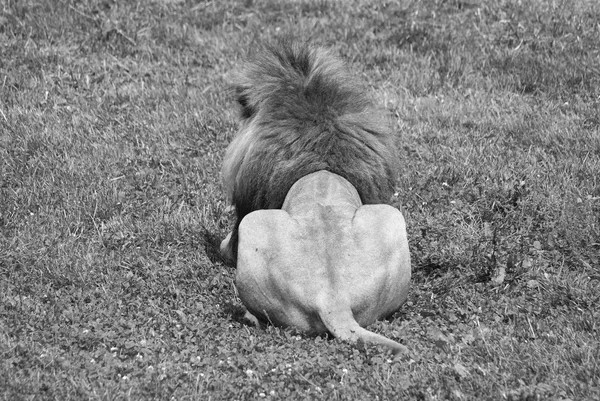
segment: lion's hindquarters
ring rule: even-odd
[[[301,229],[296,222],[287,212],[280,210],[261,210],[250,213],[242,220],[239,229],[238,255],[236,277],[236,286],[241,300],[252,313],[261,319],[280,326],[291,326],[305,332],[319,333],[326,331],[316,313],[316,300],[325,286],[316,284],[322,283],[324,278],[319,276],[319,270],[312,268],[315,264],[315,256]]]
[[[254,212],[246,216],[240,226],[236,283],[240,297],[250,312],[277,325],[290,326],[309,333],[331,332],[335,336],[349,340],[359,339],[383,345],[397,352],[401,351],[404,347],[393,341],[362,328],[396,311],[406,300],[410,278],[410,259],[403,217],[399,211],[389,206],[381,205],[361,206],[351,219],[350,229],[344,233],[345,238],[339,237],[340,232],[323,231],[326,236],[337,237],[335,248],[320,236],[314,236],[316,221],[296,220],[283,210],[266,210]]]
[[[400,211],[387,205],[367,205],[359,208],[353,217],[351,230],[353,249],[340,253],[342,257],[338,266],[338,281],[334,298],[320,309],[320,316],[327,329],[337,337],[352,341],[360,340],[384,346],[395,354],[408,352],[406,347],[381,335],[369,331],[364,328],[379,319],[388,316],[400,308],[407,298],[410,282],[411,272],[410,257],[404,219]]]
[[[411,270],[410,256],[404,219],[400,211],[388,205],[366,205],[359,208],[353,220],[353,231],[355,247],[361,251],[349,262],[350,268],[346,276],[349,281],[343,286],[353,288],[352,295],[352,310],[356,319],[363,327],[398,310],[406,300],[410,286]]]

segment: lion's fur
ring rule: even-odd
[[[285,39],[273,45],[264,46],[235,77],[235,88],[241,108],[240,130],[226,151],[223,169],[223,177],[228,199],[236,209],[236,221],[229,247],[235,258],[237,243],[237,229],[243,217],[255,210],[280,208],[290,187],[300,178],[316,171],[326,170],[344,177],[354,186],[365,204],[388,203],[394,191],[397,160],[394,141],[387,118],[372,105],[356,77],[349,74],[341,61],[325,49]]]

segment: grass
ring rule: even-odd
[[[363,1],[144,1],[140,2],[0,0],[0,399],[443,399],[572,400],[600,398],[600,44],[600,8],[595,1],[471,1],[411,0],[379,3]],[[333,47],[369,85],[373,99],[393,115],[403,162],[396,201],[407,219],[414,274],[409,301],[394,317],[370,328],[409,346],[411,355],[393,362],[378,348],[351,345],[324,337],[308,338],[288,329],[251,327],[244,323],[233,286],[234,269],[220,261],[217,245],[229,228],[219,174],[223,153],[236,128],[236,112],[226,76],[255,42],[288,31]]]

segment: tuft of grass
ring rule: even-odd
[[[282,2],[268,0],[204,2],[182,0],[154,2],[8,0],[0,3],[0,399],[456,399],[600,399],[599,365],[600,223],[600,69],[600,8],[594,0],[576,2],[403,0],[386,2],[309,0]],[[289,329],[248,327],[233,286],[234,270],[219,258],[218,245],[230,226],[219,177],[223,152],[236,130],[236,112],[228,87],[228,74],[256,42],[287,32],[333,47],[369,85],[372,98],[392,115],[402,160],[395,203],[407,219],[414,275],[409,301],[397,314],[370,329],[408,345],[412,354],[396,361],[372,346],[354,346],[324,337],[308,338]]]

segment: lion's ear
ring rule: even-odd
[[[250,104],[249,97],[246,90],[244,88],[238,87],[237,90],[238,97],[237,100],[241,107],[241,117],[244,119],[250,119],[256,114],[256,110],[254,106]]]

